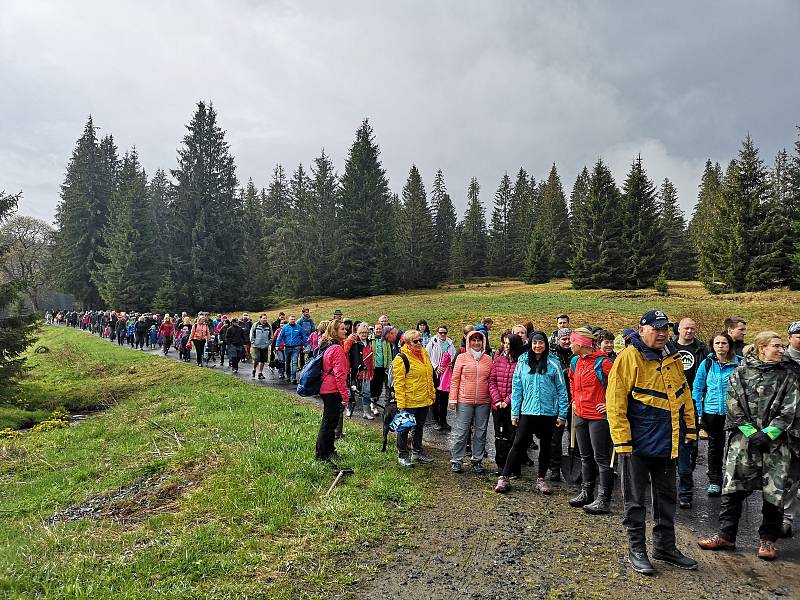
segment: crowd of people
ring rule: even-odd
[[[728,318],[706,344],[698,338],[696,321],[687,317],[674,324],[659,309],[646,312],[634,327],[622,330],[621,335],[589,325],[572,328],[568,314],[557,315],[555,331],[548,335],[528,321],[501,332],[497,349],[490,348],[491,317],[465,327],[454,337],[444,323],[431,330],[425,320],[404,331],[382,314],[374,323],[344,319],[341,310],[316,325],[306,308],[299,319],[281,312],[273,322],[263,313],[254,323],[245,312],[242,317],[141,314],[110,311],[54,311],[46,313],[47,322],[84,329],[112,341],[141,349],[161,347],[166,356],[174,346],[183,360],[190,361],[193,350],[198,365],[226,365],[236,373],[242,361],[250,363],[251,377],[263,379],[265,365],[285,383],[296,384],[304,364],[320,356],[323,412],[316,447],[316,458],[338,469],[335,440],[342,435],[342,421],[360,407],[364,420],[372,420],[391,404],[415,425],[398,431],[396,445],[399,465],[407,467],[434,462],[423,447],[423,430],[429,416],[435,430],[450,433],[450,469],[463,474],[465,460],[474,474],[486,474],[488,423],[493,420],[497,493],[508,493],[524,465],[535,466],[527,451],[538,448],[534,489],[545,496],[553,492],[550,482],[561,480],[565,431],[580,458],[580,486],[568,505],[592,515],[609,514],[615,482],[619,476],[631,568],[646,575],[654,572],[650,557],[690,570],[698,565],[676,548],[674,524],[676,508],[692,509],[698,435],[707,438],[708,497],[721,496],[718,532],[698,540],[699,548],[711,551],[734,549],[744,500],[756,490],[762,494],[762,519],[757,556],[768,561],[777,557],[776,540],[791,536],[800,480],[800,321],[788,324],[788,347],[782,335],[771,331],[760,332],[745,346],[746,322],[741,317]],[[645,540],[645,491],[650,486],[654,522],[651,556]]]

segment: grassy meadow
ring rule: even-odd
[[[47,327],[38,342],[51,348],[47,354],[30,353],[31,377],[22,389],[26,400],[45,407],[72,406],[82,397],[88,405],[107,408],[74,427],[46,428],[0,439],[0,598],[132,598],[263,597],[292,599],[339,593],[363,573],[341,557],[384,538],[393,514],[394,525],[422,499],[421,475],[393,468],[395,455],[379,453],[379,433],[366,427],[347,425],[347,437],[337,444],[343,461],[356,472],[324,498],[334,474],[313,459],[320,414],[315,407],[296,403],[289,394],[248,384],[218,372],[128,350],[71,329]],[[51,522],[51,518],[76,505],[87,507],[94,518]]]
[[[748,322],[748,340],[760,330],[773,329],[785,335],[788,323],[800,318],[800,293],[786,290],[711,296],[699,282],[670,281],[668,295],[663,296],[651,289],[628,291],[598,290],[573,290],[568,280],[558,280],[547,284],[529,285],[514,281],[498,281],[445,286],[434,290],[412,291],[396,295],[387,295],[351,300],[317,299],[301,304],[289,304],[265,311],[272,317],[280,310],[299,315],[302,306],[308,306],[315,320],[330,318],[334,310],[340,308],[348,318],[375,321],[380,314],[387,314],[393,324],[406,328],[425,318],[433,330],[439,323],[446,323],[453,334],[455,328],[474,323],[486,315],[494,318],[493,343],[501,332],[514,324],[530,320],[549,333],[555,329],[555,316],[563,311],[570,315],[573,326],[589,323],[607,328],[619,334],[625,327],[634,326],[645,311],[659,307],[675,322],[688,315],[697,321],[700,335],[704,341],[720,328],[724,318],[735,315],[740,316]]]

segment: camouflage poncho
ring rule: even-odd
[[[791,459],[787,431],[793,422],[800,398],[799,378],[782,363],[768,363],[751,356],[732,373],[728,389],[726,428],[728,434],[728,442],[722,494],[728,494],[738,491],[748,491],[763,490],[764,500],[776,506],[781,506]],[[772,440],[769,451],[763,453],[755,448],[749,448],[748,437],[762,429]]]

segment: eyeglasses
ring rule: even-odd
[[[441,335],[447,335],[448,332],[446,331],[438,331],[438,334]]]
[[[415,345],[422,345],[422,341],[418,339],[417,340],[413,340],[411,343]]]

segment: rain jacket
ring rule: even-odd
[[[517,361],[511,361],[507,355],[500,353],[495,358],[490,372],[489,385],[489,389],[491,400],[492,410],[498,410],[496,405],[500,402],[511,403],[512,384],[513,376]]]
[[[677,458],[682,420],[687,440],[695,440],[697,436],[694,406],[680,356],[672,343],[668,341],[664,349],[658,353],[644,344],[637,332],[630,337],[631,345],[619,353],[610,372],[606,396],[607,417],[615,449],[618,454],[633,454],[644,457]]]
[[[272,337],[272,331],[269,324],[263,324],[259,321],[257,321],[250,330],[250,342],[255,348],[262,349],[268,348],[270,346]]]
[[[730,376],[743,359],[735,355],[733,360],[725,364],[720,364],[715,353],[709,353],[707,358],[702,361],[696,371],[692,393],[698,421],[704,414],[725,415],[727,411],[727,393]]]
[[[556,416],[562,420],[566,419],[569,402],[562,368],[558,359],[552,356],[547,357],[547,368],[544,373],[532,372],[527,362],[529,351],[520,356],[514,371],[512,383],[512,406],[511,415],[513,420],[518,420],[521,414],[547,416]]]
[[[596,350],[585,356],[574,359],[574,370],[570,365],[569,376],[572,398],[575,414],[584,419],[593,420],[605,419],[605,415],[597,410],[596,405],[606,403],[606,386],[613,363],[602,351]],[[598,366],[604,375],[606,384],[598,378],[598,373],[595,366],[599,358],[603,360]]]
[[[349,392],[347,383],[347,379],[349,371],[349,365],[346,353],[340,344],[333,344],[324,350],[323,357],[320,394],[328,394],[339,393],[345,405],[349,400]]]
[[[306,340],[303,328],[297,323],[293,325],[287,322],[281,329],[277,339],[277,344],[279,345],[283,343],[285,347],[293,347],[304,346]]]
[[[444,351],[442,348],[443,344],[439,340],[438,336],[432,336],[425,347],[427,352],[434,367],[440,367],[442,362],[443,354],[450,354],[451,360],[456,358],[456,350],[452,340],[448,336],[444,344]]]
[[[466,346],[467,350],[456,357],[450,382],[449,403],[477,404],[489,404],[491,400],[489,390],[489,378],[492,366],[492,359],[486,352],[486,338],[480,332],[472,331],[467,335]],[[483,353],[478,361],[468,349],[471,338],[480,335],[483,342]]]
[[[421,347],[422,362],[411,352],[407,345],[403,345],[399,354],[392,360],[393,382],[397,409],[418,408],[432,405],[435,397],[435,391],[433,379],[433,368],[426,351]],[[409,367],[408,372],[400,354],[401,352],[408,359]]]

